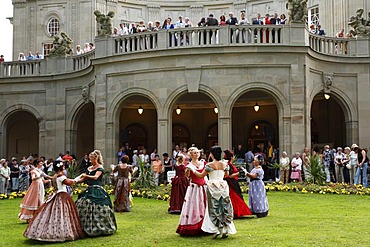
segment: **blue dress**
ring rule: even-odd
[[[252,174],[258,174],[256,178],[254,179],[250,179],[249,188],[249,205],[251,210],[253,214],[257,215],[257,217],[262,217],[267,216],[268,212],[268,202],[266,194],[265,186],[263,181],[264,173],[262,167],[256,167],[249,173]]]

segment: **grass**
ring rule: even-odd
[[[168,202],[142,198],[134,198],[134,206],[130,213],[116,213],[118,231],[114,235],[103,237],[91,238],[58,244],[48,244],[48,246],[155,246],[369,246],[370,240],[370,229],[369,225],[370,213],[370,197],[355,195],[333,195],[305,194],[286,192],[268,192],[270,209],[268,217],[259,219],[251,218],[234,220],[238,232],[227,239],[219,239],[213,240],[210,236],[192,237],[181,237],[175,233],[179,219],[179,215],[171,215],[167,213]],[[27,225],[18,220],[19,206],[21,199],[13,200],[0,200],[0,246],[36,246],[46,244],[41,242],[28,240],[22,236]]]

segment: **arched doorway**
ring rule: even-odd
[[[138,150],[145,148],[148,152],[152,150],[157,147],[157,111],[152,101],[148,98],[144,96],[138,95],[134,95],[127,98],[120,104],[119,127],[119,132],[117,137],[119,146],[115,147],[118,151],[119,147],[124,145],[130,149],[128,151],[137,149]]]
[[[271,141],[278,148],[279,141],[278,124],[278,112],[276,104],[273,97],[269,93],[259,90],[253,90],[245,93],[240,96],[235,103],[232,110],[232,143],[234,150],[241,144],[243,152],[248,148],[254,149],[259,146],[262,150],[267,148],[267,140]]]
[[[218,145],[218,124],[217,122],[212,124],[208,127],[207,134],[206,138],[207,140],[207,144],[208,148],[213,146]]]
[[[134,124],[130,124],[126,127],[120,131],[120,143],[124,144],[129,143],[129,146],[135,150],[144,149],[142,148],[148,147],[147,138],[147,132],[145,128],[146,127],[139,123],[132,123]]]
[[[17,111],[10,115],[7,121],[6,126],[6,154],[9,159],[14,156],[18,158],[19,161],[23,157],[27,157],[30,155],[39,155],[39,125],[38,121],[35,116],[30,113],[26,111]]]
[[[339,103],[339,99],[334,95],[330,95],[329,99],[325,98],[323,93],[318,93],[314,98],[312,102],[311,111],[311,137],[312,147],[318,146],[318,147],[322,148],[325,144],[329,144],[330,147],[336,147],[346,145],[350,145],[350,143],[346,143],[346,133],[345,116],[342,108]]]
[[[173,146],[178,145],[181,147],[185,146],[188,147],[191,139],[189,130],[185,125],[181,124],[173,124],[172,130],[172,134],[173,142],[172,144]]]
[[[89,153],[94,150],[94,135],[95,109],[94,105],[91,101],[84,105],[79,111],[77,116],[76,141],[76,155],[78,159],[82,159],[85,153]]]
[[[210,97],[205,94],[201,93],[186,93],[179,97],[174,105],[174,108],[172,114],[172,123],[173,128],[180,125],[188,127],[189,137],[185,146],[189,147],[194,144],[196,146],[200,149],[202,148],[206,150],[210,148],[207,136],[208,134],[208,129],[210,125],[218,121],[218,115],[215,110],[216,105]],[[173,129],[172,144],[173,148],[178,143],[175,135],[177,131]],[[218,133],[213,133],[212,138],[218,140]]]

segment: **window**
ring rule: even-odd
[[[316,7],[314,8],[313,8],[309,10],[310,14],[310,20],[311,24],[314,24],[315,26],[319,25],[320,21],[319,16],[319,9],[320,8]]]
[[[53,48],[53,44],[51,43],[44,43],[43,46],[43,55],[46,56],[51,52],[49,51]]]
[[[54,36],[58,34],[60,30],[60,24],[58,19],[54,18],[53,18],[49,20],[47,27],[48,32],[50,36]]]

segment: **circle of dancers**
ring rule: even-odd
[[[38,162],[36,167],[30,171],[32,182],[20,205],[21,209],[18,217],[29,223],[23,235],[30,239],[51,242],[59,242],[75,240],[80,238],[114,234],[118,230],[114,212],[129,212],[131,207],[130,192],[130,181],[129,176],[133,174],[132,166],[128,165],[129,158],[126,154],[121,158],[121,162],[111,170],[116,174],[114,193],[114,206],[107,192],[103,187],[103,158],[99,150],[95,150],[89,154],[91,163],[86,172],[73,179],[67,178],[66,174],[65,163],[61,160],[53,162],[54,176],[47,176],[42,170],[43,161]],[[236,234],[236,229],[232,219],[252,215],[259,217],[265,217],[268,213],[268,203],[263,180],[264,173],[261,164],[263,156],[256,156],[253,163],[254,167],[250,172],[244,171],[250,180],[249,187],[249,208],[245,202],[238,181],[239,169],[232,163],[233,153],[228,150],[222,151],[220,146],[213,146],[210,150],[209,160],[200,159],[200,151],[195,147],[189,148],[187,155],[178,154],[174,168],[176,174],[172,180],[171,196],[168,212],[172,214],[180,214],[180,218],[176,233],[182,236],[190,236],[212,234],[212,238],[226,238],[231,234]],[[75,183],[87,183],[87,189],[78,195],[78,199],[74,203],[69,192]],[[44,183],[52,184],[56,191],[44,201]]]

